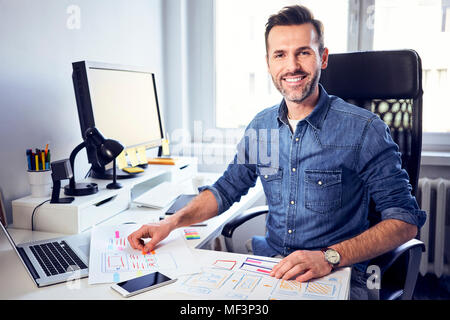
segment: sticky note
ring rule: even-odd
[[[120,236],[119,231],[115,231],[115,236],[116,238],[120,238]]]
[[[146,151],[145,147],[140,147],[138,148],[137,149],[137,153],[139,160],[139,164],[147,164],[147,160]]]
[[[128,166],[128,163],[126,158],[125,151],[122,151],[116,159],[117,164],[119,169],[122,169]]]
[[[162,142],[162,154],[165,156],[169,156],[170,154],[169,143],[168,139],[163,139]]]
[[[134,148],[132,148],[127,150],[127,155],[130,162],[133,167],[137,167],[135,166],[139,165],[139,161],[137,157],[136,149]]]
[[[113,281],[116,282],[120,282],[120,274],[118,273],[114,273],[113,276]]]
[[[144,172],[144,169],[143,169],[139,167],[125,167],[127,168],[123,168],[123,171],[130,173],[139,173]]]

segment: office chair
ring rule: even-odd
[[[393,140],[399,145],[402,161],[402,166],[407,172],[409,176],[413,195],[417,193],[421,154],[422,138],[422,71],[421,60],[418,54],[412,50],[399,50],[395,51],[379,51],[330,54],[327,69],[323,70],[320,81],[328,94],[337,96],[353,104],[367,109],[378,115],[389,126]],[[385,300],[403,299],[407,300],[412,298],[418,274],[421,256],[426,247],[422,242],[416,239],[412,239],[394,250],[371,260],[369,265],[379,265],[381,273],[381,288],[379,292],[380,299]],[[261,206],[247,210],[225,225],[222,231],[228,251],[233,251],[232,236],[236,228],[245,222],[259,215],[268,213],[268,206]],[[371,199],[369,210],[369,219],[371,226],[380,221],[380,215],[375,213],[375,205]]]

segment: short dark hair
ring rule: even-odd
[[[282,26],[299,25],[309,23],[313,25],[316,31],[318,37],[319,47],[319,53],[322,54],[324,50],[324,30],[322,22],[320,20],[314,19],[314,16],[310,10],[304,6],[296,5],[285,7],[276,14],[270,16],[266,25],[265,37],[266,53],[268,49],[268,37],[270,32],[273,27],[278,26]]]

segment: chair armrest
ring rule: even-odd
[[[415,249],[414,252],[419,252],[420,254],[425,251],[425,246],[423,242],[417,239],[412,239],[407,242],[401,245],[393,250],[371,260],[370,264],[378,265],[382,274],[399,258],[402,254],[410,250]]]
[[[266,206],[260,206],[251,208],[243,212],[234,218],[225,225],[222,230],[222,235],[227,238],[232,238],[232,236],[236,228],[237,228],[244,223],[249,220],[257,216],[268,213],[268,206],[264,205]]]

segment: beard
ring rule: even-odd
[[[282,79],[287,76],[298,76],[296,75],[302,76],[306,75],[307,77],[311,75],[299,70],[297,71],[284,74],[277,79],[272,76],[273,83],[277,89],[287,101],[290,101],[296,103],[300,103],[302,102],[313,94],[315,89],[318,84],[321,71],[320,67],[312,76],[312,78],[303,85],[303,89],[300,85],[296,87],[290,88],[289,92],[284,88],[282,84],[283,80]]]

